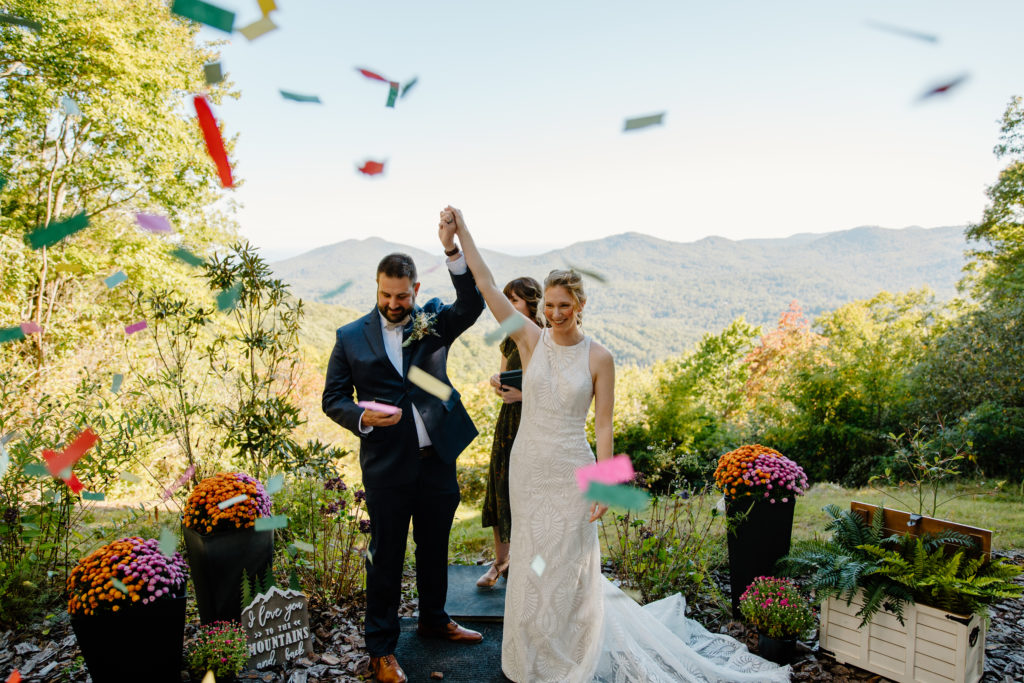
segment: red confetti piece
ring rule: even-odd
[[[370,176],[382,173],[384,169],[384,162],[366,161],[362,167],[358,169],[361,172]]]
[[[22,680],[19,672],[16,668],[10,675],[6,681],[6,683],[18,683]]]
[[[356,69],[363,75],[368,78],[385,82],[389,82],[389,80],[378,74],[368,70],[360,68]]]
[[[965,74],[951,81],[936,87],[924,93],[921,97],[921,99],[925,99],[937,95],[949,93],[954,88],[958,86],[967,79],[967,74]]]
[[[65,483],[74,494],[78,494],[84,489],[84,485],[79,481],[76,475],[72,474],[69,478],[63,480]]]
[[[99,437],[88,427],[60,454],[47,450],[43,450],[43,456],[48,470],[54,477],[61,478],[60,474],[66,469],[71,467],[91,448],[99,441]]]
[[[139,322],[125,327],[125,331],[127,335],[130,335],[147,328],[149,324],[144,320]]]
[[[226,188],[233,187],[233,182],[230,165],[227,156],[222,138],[215,118],[206,99],[201,95],[195,95],[193,101],[200,127],[203,133],[209,155],[216,164],[222,185]]]

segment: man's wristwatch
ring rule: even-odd
[[[460,249],[457,245],[450,250],[445,250],[445,254],[450,257],[454,256],[459,253]]]

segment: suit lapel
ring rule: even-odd
[[[383,339],[383,331],[380,319],[380,315],[375,306],[372,311],[367,317],[364,327],[364,334],[369,344],[375,355],[386,363],[391,370],[397,372],[387,355]]]
[[[407,377],[414,349],[415,349],[417,342],[413,342],[402,347],[403,367],[403,377]],[[423,311],[420,307],[416,306],[413,310],[409,325],[412,325],[412,320]],[[403,333],[403,337],[408,336]]]

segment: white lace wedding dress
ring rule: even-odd
[[[644,683],[666,681],[789,681],[789,670],[750,654],[743,645],[728,636],[713,634],[684,616],[686,602],[679,594],[641,607],[601,575],[597,524],[588,522],[588,505],[577,488],[575,470],[595,461],[585,435],[585,421],[593,395],[593,381],[589,368],[590,338],[568,347],[554,344],[545,328],[524,373],[522,419],[510,457],[511,547],[503,632],[502,669],[516,683],[561,682]]]

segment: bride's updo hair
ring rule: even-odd
[[[557,269],[551,271],[545,279],[544,284],[544,291],[557,286],[563,287],[569,294],[573,301],[576,308],[576,321],[578,325],[582,325],[582,307],[587,301],[581,274],[573,269]]]

